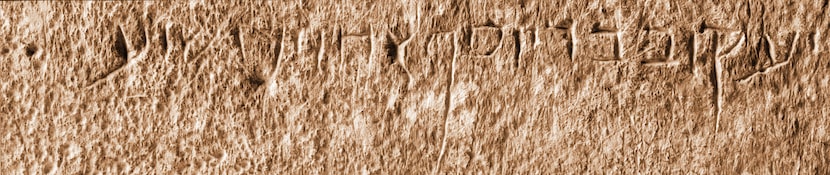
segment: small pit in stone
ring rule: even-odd
[[[39,49],[36,45],[32,44],[28,44],[24,49],[25,49],[25,54],[30,57],[34,55]],[[3,53],[5,53],[7,52],[5,48],[3,51]]]

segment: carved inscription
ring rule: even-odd
[[[739,82],[744,83],[749,81],[755,77],[763,75],[789,64],[798,46],[798,41],[801,35],[799,31],[788,32],[781,35],[789,35],[789,41],[785,43],[786,39],[781,39],[781,37],[775,38],[769,36],[769,34],[765,34],[759,43],[760,47],[763,51],[761,55],[761,60],[754,65],[756,69],[753,73],[751,73],[736,80]],[[789,47],[785,46],[789,45]]]
[[[557,50],[562,57],[567,56],[572,64],[583,59],[593,63],[626,62],[644,66],[665,67],[687,66],[693,77],[708,80],[707,84],[712,86],[711,102],[716,116],[720,117],[724,103],[724,83],[745,83],[760,79],[793,63],[793,58],[799,56],[800,47],[809,54],[818,55],[821,51],[822,29],[818,27],[813,31],[791,30],[774,32],[761,28],[762,34],[750,34],[746,26],[738,27],[717,24],[717,20],[703,21],[698,24],[667,24],[653,25],[647,22],[632,23],[627,14],[623,16],[625,10],[615,9],[613,17],[607,20],[595,21],[585,21],[586,17],[574,18],[564,18],[542,24],[498,24],[491,19],[483,24],[459,24],[444,31],[432,31],[421,33],[420,12],[403,33],[396,27],[387,28],[379,24],[368,24],[350,29],[348,23],[333,27],[302,27],[298,29],[284,26],[279,38],[272,41],[280,45],[276,54],[276,65],[261,79],[270,87],[279,71],[284,57],[290,57],[286,49],[295,51],[291,53],[298,57],[313,57],[317,73],[345,73],[349,55],[343,43],[349,40],[368,43],[368,65],[375,65],[376,57],[385,53],[390,65],[401,70],[406,74],[407,87],[412,88],[417,82],[407,63],[407,47],[423,34],[427,34],[426,55],[438,55],[430,47],[436,35],[452,34],[455,54],[490,59],[496,56],[512,57],[515,69],[525,66],[524,58],[540,49]],[[187,64],[200,63],[199,70],[208,63],[199,58],[203,52],[210,51],[215,43],[220,42],[227,36],[233,36],[233,42],[241,48],[243,61],[251,57],[244,51],[252,47],[245,43],[247,29],[224,22],[211,29],[205,28],[199,31],[209,33],[210,40],[203,46],[194,45],[191,38],[184,39],[183,58]],[[132,66],[146,56],[148,46],[133,48],[134,43],[125,35],[122,26],[118,26],[115,34],[117,55],[124,60],[125,64],[86,85],[86,89],[91,88],[110,80],[115,75]],[[732,64],[724,60],[736,55],[748,54],[755,59],[747,67],[748,71],[739,73],[724,69]],[[163,30],[160,43],[167,61],[170,54],[171,38],[177,37],[168,24]],[[326,67],[327,52],[339,59],[337,66]],[[141,23],[140,33],[146,41],[147,33]],[[742,52],[747,47],[757,49],[753,52]],[[292,34],[296,36],[293,41],[284,37]],[[294,44],[293,48],[285,45]],[[765,26],[762,20],[760,26]],[[366,50],[360,50],[361,55]]]
[[[545,45],[554,49],[567,51],[568,57],[572,63],[579,56],[583,56],[594,62],[610,62],[635,61],[644,66],[662,66],[671,67],[687,64],[692,74],[706,76],[712,86],[712,104],[714,104],[714,114],[719,117],[723,104],[724,67],[722,57],[740,53],[748,39],[745,31],[739,31],[703,22],[693,31],[684,31],[670,24],[665,26],[642,26],[635,30],[618,28],[615,24],[605,24],[598,22],[589,25],[584,39],[578,38],[579,22],[571,19],[564,19],[555,24],[548,24],[542,27],[526,27],[499,25],[492,22],[477,26],[459,27],[455,30],[440,32],[433,32],[427,37],[427,48],[437,34],[457,34],[459,42],[468,43],[469,55],[476,57],[495,57],[509,43],[513,45],[515,66],[519,68],[524,54],[523,49],[536,48],[545,42],[560,41],[562,43],[546,43]],[[367,39],[370,45],[369,56],[376,55],[374,44],[378,35],[386,37],[382,46],[385,50],[391,65],[399,66],[407,76],[407,87],[412,87],[415,82],[406,60],[406,48],[420,33],[411,28],[409,32],[404,34],[396,34],[390,31],[379,33],[370,25],[359,33],[347,33],[340,27],[332,37],[336,42],[341,63],[345,61],[343,50],[343,41],[350,39]],[[798,41],[802,34],[801,30],[777,35],[763,34],[757,46],[761,49],[761,60],[752,64],[755,70],[745,75],[738,75],[733,81],[744,83],[778,69],[790,63],[798,45]],[[322,62],[326,56],[325,42],[330,38],[325,31],[320,31],[320,45],[316,52],[317,70],[323,73]],[[623,38],[626,32],[634,31],[638,37],[631,55],[626,55]],[[814,53],[819,52],[818,40],[820,32],[809,32],[809,43],[814,44],[810,51]],[[307,34],[305,30],[298,30],[296,45],[298,52],[304,50],[304,39]],[[427,55],[434,55],[432,49],[426,48]],[[340,64],[339,72],[343,72],[345,64]],[[592,50],[589,52],[581,52],[579,48]],[[513,39],[512,43],[503,41],[508,38]],[[371,57],[368,64],[373,64]]]
[[[417,34],[413,32],[409,34],[409,36],[404,39],[400,39],[391,32],[388,32],[387,37],[387,42],[386,46],[389,58],[392,58],[392,64],[396,64],[400,66],[404,71],[407,75],[408,79],[407,87],[412,88],[414,84],[414,79],[412,75],[407,67],[405,58],[406,52],[406,47],[410,44],[412,40]]]
[[[482,56],[491,56],[501,49],[504,43],[503,39],[505,32],[501,27],[491,23],[489,23],[482,26],[472,28],[471,46],[474,54]],[[492,46],[493,43],[496,46]]]
[[[646,58],[640,63],[649,66],[675,66],[680,64],[680,61],[674,59],[674,37],[665,27],[656,27],[646,26],[641,31],[645,38],[638,48],[640,49],[638,55],[642,55]]]
[[[623,57],[622,42],[621,44],[622,33],[615,27],[607,26],[603,26],[599,23],[595,23],[591,28],[589,35],[591,37],[597,42],[590,43],[586,43],[586,46],[597,50],[594,55],[589,55],[593,61],[605,62],[614,61],[622,61]],[[610,50],[610,55],[608,54]]]

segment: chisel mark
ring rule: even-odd
[[[458,43],[458,39],[457,34],[453,33],[453,55],[452,60],[449,66],[449,76],[447,80],[445,99],[444,124],[442,131],[442,142],[441,147],[438,158],[434,167],[433,172],[435,174],[439,174],[446,148],[447,144],[447,129],[449,126],[449,120],[451,116],[452,108],[452,97],[451,93],[454,79],[455,76],[454,71],[456,61],[460,55],[460,46]]]
[[[325,55],[326,36],[326,32],[322,32],[320,33],[321,39],[320,44],[317,55],[317,66],[318,72],[322,73],[323,71],[321,64],[322,64],[322,61]]]
[[[607,59],[593,59],[594,61],[607,62],[614,62],[622,60],[623,55],[623,51],[622,50],[623,46],[621,40],[622,36],[622,32],[615,28],[603,27],[600,26],[600,23],[595,23],[592,27],[590,34],[604,35],[608,35],[613,36],[614,41],[613,48],[614,55],[613,58]]]
[[[721,97],[723,93],[720,83],[721,81],[721,65],[718,53],[719,34],[715,33],[712,40],[712,48],[715,49],[713,59],[714,63],[712,68],[712,72],[710,72],[710,83],[711,81],[713,90],[712,101],[713,101],[716,118],[716,134],[719,130],[719,124],[721,116],[722,105],[722,101]]]
[[[691,74],[694,74],[695,69],[696,51],[697,50],[695,34],[693,33],[691,33],[690,40],[688,41],[689,43],[687,46],[687,50],[689,50],[689,63],[690,67],[689,69]]]
[[[123,27],[119,25],[116,32],[116,43],[115,48],[119,55],[124,59],[125,63],[123,64],[115,70],[110,72],[106,74],[104,78],[100,78],[85,86],[84,89],[89,89],[93,87],[97,86],[111,79],[116,75],[121,72],[125,69],[133,65],[142,60],[146,56],[149,49],[149,43],[146,38],[147,37],[146,30],[139,30],[144,33],[141,34],[143,38],[139,40],[144,41],[143,48],[139,51],[134,51],[132,47],[128,44],[132,43],[124,34]],[[140,21],[139,23],[141,28],[145,27]]]
[[[739,82],[744,83],[752,79],[753,77],[763,75],[768,73],[772,70],[775,70],[788,64],[791,60],[795,51],[796,51],[799,38],[800,38],[800,31],[797,31],[792,41],[792,45],[790,45],[789,52],[783,61],[776,62],[777,56],[774,44],[775,42],[770,38],[768,34],[765,34],[765,41],[765,45],[761,45],[766,47],[766,51],[769,56],[770,54],[770,61],[775,64],[768,67],[763,67],[752,73],[736,80]]]
[[[520,38],[520,32],[514,30],[512,33],[515,44],[514,63],[515,64],[514,67],[517,68],[519,67],[521,61],[522,47],[522,42]]]

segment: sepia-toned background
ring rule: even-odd
[[[236,2],[229,1],[187,2],[145,1],[0,2],[0,168],[8,174],[91,174],[96,173],[161,174],[229,173],[258,174],[610,174],[635,174],[821,174],[830,172],[830,149],[828,91],[830,76],[830,25],[827,1],[691,1],[649,0],[635,1],[533,0],[501,1],[334,1],[303,0]]]

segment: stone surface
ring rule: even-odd
[[[14,173],[168,173],[333,174],[376,174],[477,173],[514,174],[607,173],[712,174],[829,173],[830,149],[828,94],[828,27],[827,1],[725,1],[721,2],[629,1],[520,1],[379,1],[375,2],[273,1],[244,3],[228,2],[0,2],[0,72],[0,115],[4,116],[0,133],[0,167]]]

